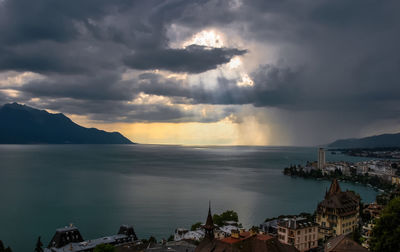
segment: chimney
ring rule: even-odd
[[[240,233],[239,230],[232,230],[231,233],[231,237],[237,239],[239,239],[240,235],[239,237]]]

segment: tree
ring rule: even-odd
[[[115,247],[113,245],[109,244],[101,244],[97,245],[94,249],[94,252],[115,252]]]
[[[389,196],[386,194],[378,194],[376,197],[376,202],[381,205],[385,205],[387,204],[389,200]]]
[[[150,236],[149,240],[147,241],[151,244],[153,244],[157,243],[157,239],[153,236]]]
[[[219,215],[218,214],[214,214],[213,217],[213,222],[218,226],[222,226],[226,223],[224,222],[231,221],[238,222],[238,215],[235,211],[229,210],[228,210]]]
[[[259,233],[260,229],[258,226],[253,226],[249,229],[252,231],[256,233]]]
[[[374,252],[376,251],[395,252],[400,251],[400,196],[391,200],[388,205],[384,208],[383,213],[377,221],[375,226],[372,231],[372,236],[370,242],[370,250]]]
[[[43,243],[41,241],[41,237],[39,236],[37,241],[36,246],[34,251],[37,252],[43,252],[42,245],[43,247]]]
[[[167,241],[170,242],[170,241],[174,241],[174,235],[170,235]]]
[[[198,222],[194,224],[191,226],[191,231],[194,231],[201,227],[202,223],[200,222]]]

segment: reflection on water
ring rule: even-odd
[[[167,237],[179,226],[189,227],[194,222],[203,221],[207,212],[208,200],[211,200],[214,213],[230,209],[237,211],[241,222],[247,227],[261,223],[265,218],[279,215],[314,211],[318,202],[322,199],[329,182],[290,178],[282,175],[281,170],[286,166],[316,159],[316,148],[260,147],[196,147],[139,145],[0,145],[0,238],[17,252],[32,250],[37,236],[41,235],[44,241],[48,243],[55,229],[73,222],[79,227],[85,239],[89,239],[117,232],[119,225],[124,223],[133,225],[140,239],[153,235],[159,238]],[[356,185],[341,183],[342,189],[351,189],[359,193],[366,202],[373,201],[377,193],[369,188]],[[359,158],[327,154],[327,160],[342,160],[357,161]]]

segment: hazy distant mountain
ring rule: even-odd
[[[0,109],[0,144],[31,144],[35,143],[58,144],[129,144],[133,143],[118,132],[107,132],[93,128],[87,128],[80,126],[61,113],[55,114],[51,114],[44,110],[40,110],[24,105],[15,103],[3,105]]]
[[[355,139],[357,138],[350,139],[346,139],[338,140],[328,145],[328,147],[341,148],[367,148],[390,147],[400,147],[400,133],[396,133],[398,134],[385,134]]]

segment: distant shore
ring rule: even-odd
[[[346,149],[342,148],[328,149],[329,150],[326,150],[331,152],[331,154],[335,154],[339,152],[346,155],[360,157],[376,158],[393,159],[400,159],[400,147],[383,147],[381,148],[356,148]]]
[[[326,180],[331,180],[335,178],[341,181],[351,182],[352,183],[359,184],[373,188],[382,192],[387,192],[391,191],[394,187],[390,182],[383,179],[375,175],[370,176],[368,173],[364,174],[357,174],[353,173],[352,175],[345,175],[341,170],[337,169],[329,173],[325,173],[318,169],[310,169],[308,170],[304,167],[299,165],[297,166],[292,166],[288,167],[283,170],[284,175],[295,177],[299,177],[307,179]]]

